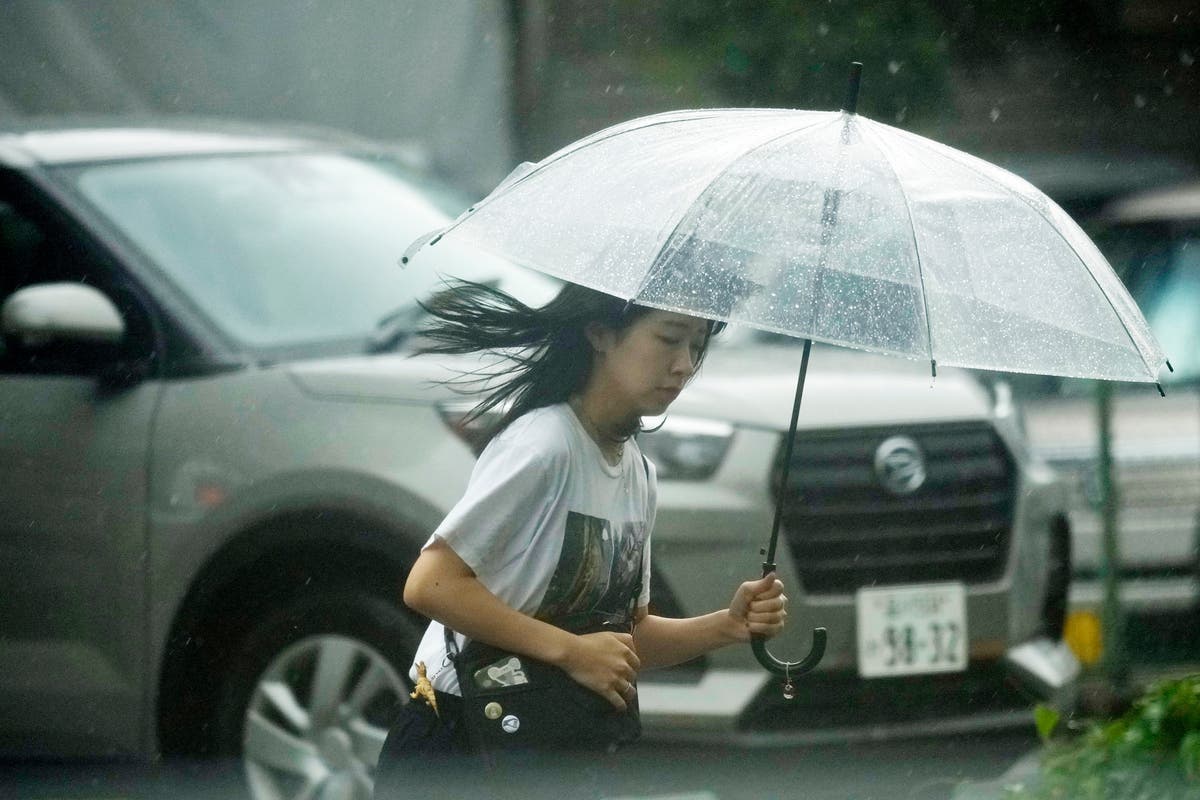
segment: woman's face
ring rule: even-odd
[[[653,416],[663,413],[694,374],[697,362],[705,346],[709,322],[705,320],[671,312],[652,310],[643,315],[622,331],[595,329],[590,336],[598,356],[594,363],[595,379],[593,386],[605,392],[609,407],[618,408],[642,416]]]

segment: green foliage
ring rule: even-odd
[[[1061,713],[1049,706],[1042,704],[1038,704],[1034,709],[1035,724],[1039,737],[1044,743],[1048,743],[1061,718]]]
[[[944,21],[921,0],[833,0],[816,4],[791,0],[743,0],[719,3],[708,0],[669,0],[659,6],[660,21],[678,56],[696,65],[707,82],[714,85],[731,104],[826,109],[835,110],[842,105],[850,61],[864,62],[864,76],[858,111],[893,125],[915,118],[940,116],[949,101],[949,58]]]
[[[1183,737],[1179,749],[1180,757],[1186,776],[1192,780],[1200,780],[1200,731],[1192,731]]]
[[[1162,682],[1150,688],[1128,713],[1111,722],[1091,724],[1073,739],[1050,741],[1044,755],[1041,778],[1038,787],[1013,789],[1008,796],[1016,800],[1200,800],[1200,673],[1179,680]],[[1040,734],[1048,717],[1036,718]]]

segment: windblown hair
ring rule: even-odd
[[[594,352],[585,329],[594,322],[616,331],[618,335],[652,308],[628,304],[620,298],[574,284],[566,284],[555,298],[541,307],[532,307],[491,286],[457,279],[420,306],[434,319],[420,330],[427,344],[418,347],[417,353],[454,354],[479,353],[496,356],[495,362],[446,381],[464,393],[485,395],[466,417],[469,422],[498,407],[509,406],[492,433],[498,433],[518,417],[532,410],[562,402],[583,389],[593,368]],[[710,337],[723,329],[725,323],[711,322],[696,365],[702,362]],[[622,433],[633,435],[639,427]]]

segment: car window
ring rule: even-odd
[[[39,227],[15,209],[11,204],[0,201],[0,299],[6,298],[14,291],[30,282],[36,260],[46,241]]]
[[[453,194],[426,181],[408,177],[387,161],[330,153],[281,154],[172,159],[86,166],[68,172],[78,190],[158,267],[198,307],[233,338],[252,348],[295,346],[307,342],[366,338],[383,314],[430,295],[447,275],[487,281],[517,269],[481,255],[435,260],[401,269],[399,258],[415,237],[450,222]]]

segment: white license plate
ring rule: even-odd
[[[967,664],[967,631],[964,588],[961,582],[881,588],[859,589],[856,595],[858,656],[859,675],[866,678],[965,671]]]

